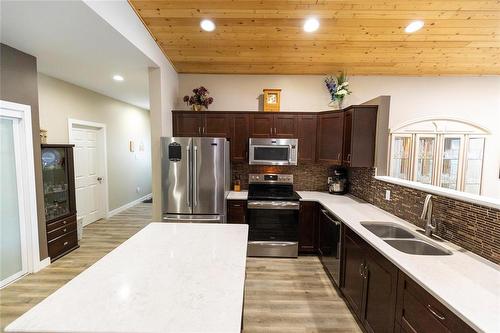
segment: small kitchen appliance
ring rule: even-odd
[[[330,194],[343,194],[347,193],[347,171],[345,167],[342,167],[338,166],[340,167],[335,167],[332,171],[332,175],[328,180],[328,190]]]

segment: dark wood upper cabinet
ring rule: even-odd
[[[250,137],[255,138],[270,138],[274,136],[274,115],[269,113],[259,113],[257,114],[252,114],[250,120]]]
[[[208,114],[204,114],[203,119],[202,136],[209,137],[217,137],[230,138],[230,115],[222,113],[212,114],[206,113]]]
[[[202,114],[191,111],[187,112],[173,112],[173,135],[179,137],[197,137],[202,136],[203,120]]]
[[[374,165],[375,143],[377,115],[378,106],[351,106],[345,111],[344,116],[343,156],[342,161],[344,165],[355,167],[371,167]]]
[[[291,114],[278,114],[280,113],[274,115],[273,123],[274,131],[273,137],[278,138],[297,138],[297,115]]]
[[[302,114],[297,116],[297,124],[298,152],[298,157],[299,161],[304,162],[314,162],[316,158],[316,141],[317,121],[317,117],[315,114],[311,115],[304,115]]]
[[[343,117],[344,113],[341,111],[334,111],[336,112],[321,113],[318,115],[317,128],[317,160],[336,164],[340,164],[342,160],[343,130]]]
[[[305,254],[315,254],[317,251],[318,219],[318,205],[316,202],[302,201],[300,202],[299,219],[299,252]]]
[[[249,128],[250,124],[249,120],[249,116],[247,113],[235,114],[236,113],[229,115],[229,119],[230,135],[229,135],[231,154],[231,161],[237,161],[242,162],[247,161],[248,155],[248,148]]]

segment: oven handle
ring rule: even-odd
[[[299,210],[300,206],[300,203],[295,201],[248,201],[247,205],[247,209],[266,209],[287,210]]]
[[[341,225],[340,224],[340,222],[336,220],[333,219],[328,213],[325,209],[321,209],[322,214],[326,217],[329,221],[337,226]]]

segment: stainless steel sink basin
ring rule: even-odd
[[[396,249],[405,253],[417,255],[451,255],[452,253],[445,249],[428,243],[418,239],[384,239],[384,241]]]
[[[407,254],[420,255],[451,255],[451,252],[439,246],[426,242],[421,236],[417,235],[394,223],[386,222],[361,222],[361,225],[374,234],[396,249]]]
[[[408,231],[403,228],[391,223],[371,222],[360,222],[364,227],[377,236],[381,238],[395,238],[399,239],[400,238],[407,239],[416,238],[412,233]]]

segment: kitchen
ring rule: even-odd
[[[500,332],[500,269],[499,238],[500,208],[498,107],[499,69],[488,37],[471,37],[464,15],[471,14],[473,26],[483,34],[497,26],[498,4],[463,2],[464,8],[438,2],[411,5],[392,3],[401,13],[392,13],[387,3],[375,5],[391,13],[389,19],[367,4],[307,3],[193,3],[134,1],[111,3],[85,3],[115,29],[141,47],[159,67],[150,69],[152,203],[141,203],[112,218],[104,218],[83,228],[84,240],[55,257],[47,268],[24,277],[2,290],[2,311],[15,314],[25,288],[37,289],[32,279],[27,286],[22,281],[52,268],[51,292],[38,294],[36,302],[6,325],[5,332]],[[337,27],[344,37],[371,28],[395,40],[372,46],[378,35],[366,32],[366,41],[334,40]],[[438,17],[439,10],[456,16],[452,19]],[[384,61],[378,48],[394,54]],[[321,53],[322,47],[335,49],[336,54]],[[142,222],[133,225],[137,210]],[[475,98],[468,97],[467,89],[474,89]],[[14,293],[16,282],[21,285],[19,294]],[[268,19],[278,17],[275,28]],[[445,42],[435,36],[447,33]],[[90,235],[99,237],[89,246]],[[80,257],[93,258],[82,264]],[[471,46],[460,46],[465,38]],[[101,256],[92,253],[99,247]]]

